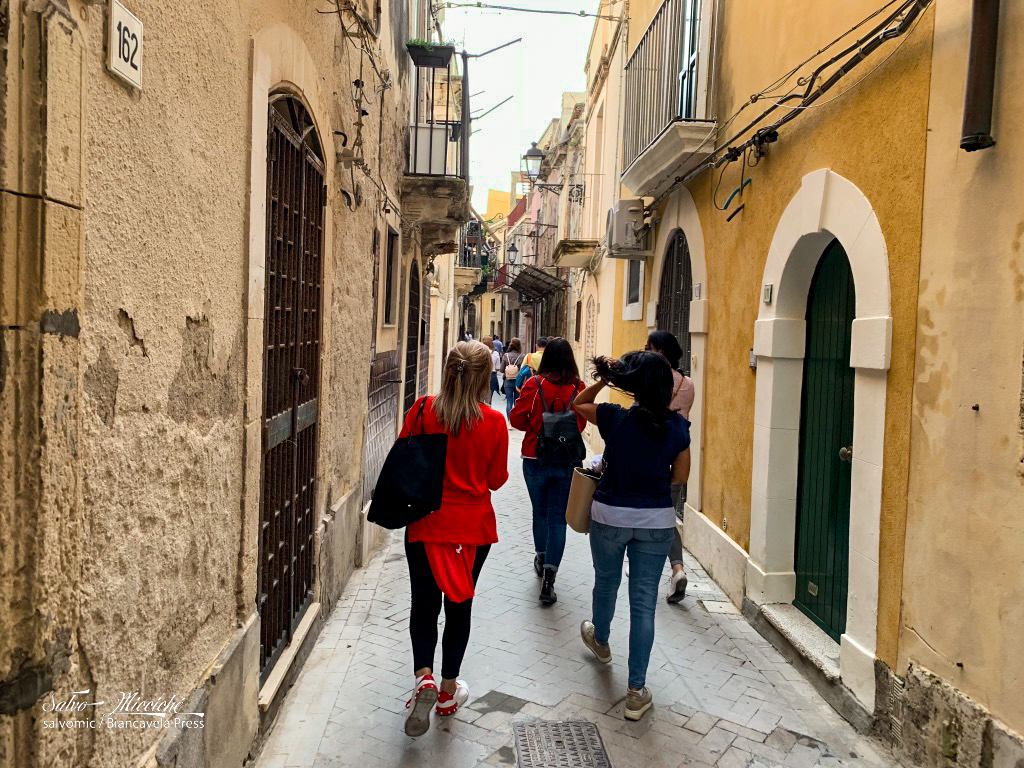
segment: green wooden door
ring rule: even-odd
[[[854,284],[848,258],[838,241],[833,241],[819,262],[809,291],[802,395],[795,551],[796,589],[795,604],[837,641],[845,630],[847,600],[850,502],[852,458],[854,371],[850,366],[851,327],[855,312]]]

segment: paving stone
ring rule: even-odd
[[[683,553],[691,583],[687,599],[673,607],[660,602],[656,616],[656,638],[646,681],[656,700],[652,712],[636,723],[623,717],[629,630],[628,579],[622,579],[612,626],[613,664],[598,664],[579,640],[579,623],[590,616],[593,582],[588,539],[570,531],[558,581],[559,602],[548,608],[538,602],[539,581],[533,573],[530,507],[517,454],[521,433],[511,433],[510,482],[494,495],[501,542],[493,548],[478,585],[472,637],[462,671],[473,691],[468,705],[453,718],[435,718],[429,733],[416,740],[404,736],[405,704],[414,681],[408,630],[408,575],[400,531],[391,534],[369,566],[354,572],[283,705],[254,768],[472,768],[515,765],[511,726],[514,721],[583,719],[598,725],[615,768],[802,768],[834,766],[892,768],[896,765],[881,747],[861,737],[818,696],[798,672],[755,632],[689,553]]]
[[[698,712],[689,719],[684,728],[703,734],[708,734],[717,722],[717,718],[705,712]]]
[[[745,768],[751,763],[753,756],[749,753],[735,747],[730,747],[719,760],[716,765],[720,768]]]

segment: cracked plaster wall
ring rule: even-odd
[[[918,664],[1021,734],[1024,730],[1024,573],[1024,437],[1021,418],[1024,321],[1024,197],[1019,180],[1024,171],[1024,158],[1018,150],[1023,134],[1018,116],[1024,107],[1024,6],[1003,2],[999,37],[993,134],[997,141],[995,148],[968,154],[959,148],[970,26],[970,4],[938,3],[937,8],[925,187],[919,321],[913,400],[908,522],[898,675]]]
[[[28,561],[9,573],[5,555],[1,596],[22,601],[27,621],[37,607],[33,590],[51,590],[61,609],[55,636],[66,638],[65,646],[38,652],[68,657],[65,683],[91,689],[93,699],[114,699],[119,691],[188,695],[255,607],[257,542],[243,534],[244,453],[247,394],[262,381],[262,360],[247,359],[248,205],[251,136],[252,42],[257,31],[283,23],[299,34],[317,68],[322,113],[315,116],[332,170],[334,129],[354,133],[350,83],[358,75],[359,53],[341,34],[337,17],[321,15],[305,0],[231,0],[182,4],[135,0],[129,6],[147,25],[143,91],[124,88],[105,69],[106,6],[70,1],[70,9],[83,43],[81,145],[62,141],[57,150],[82,164],[84,174],[81,336],[72,348],[54,338],[31,345],[4,332],[4,377],[30,393],[25,415],[32,417],[31,392],[44,391],[42,402],[60,402],[62,385],[81,403],[81,433],[74,434],[81,485],[67,484],[81,513],[52,534],[75,556],[44,560],[38,573]],[[381,208],[375,188],[360,176],[334,169],[326,177],[333,227],[325,256],[318,511],[358,486],[368,373],[371,236]],[[0,765],[133,766],[156,743],[154,732],[99,731],[42,739],[31,754],[0,755]],[[396,200],[404,157],[406,92],[400,89],[376,93],[363,135],[367,163],[378,174],[378,110],[384,109],[380,172]],[[357,542],[331,536],[332,590],[350,572]],[[407,63],[390,33],[387,8],[380,43],[392,72]],[[39,380],[7,376],[13,360],[30,372],[45,346],[55,347]],[[1,734],[27,744],[38,725],[0,719]],[[6,451],[21,416],[9,412],[5,396],[2,431]],[[3,152],[16,163],[35,150],[5,137]],[[0,679],[10,670],[11,649],[0,642]],[[37,484],[57,483],[43,460]],[[350,211],[337,190],[346,188],[360,204]],[[24,643],[40,637],[31,621]],[[344,520],[338,530],[352,531],[352,521]]]

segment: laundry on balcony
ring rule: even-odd
[[[558,292],[566,290],[568,286],[567,282],[538,268],[526,264],[517,273],[509,286],[523,295],[529,300],[537,300]]]

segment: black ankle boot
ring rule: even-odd
[[[539,597],[541,602],[548,605],[555,603],[558,599],[554,589],[554,585],[557,571],[557,568],[552,566],[544,566],[543,575],[543,581]]]
[[[538,577],[542,577],[544,568],[544,557],[543,553],[536,553],[534,560],[534,569]]]

